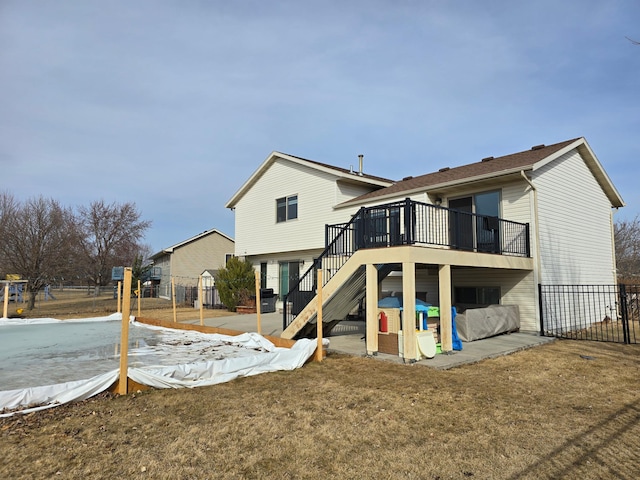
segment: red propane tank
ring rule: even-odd
[[[388,319],[385,313],[383,311],[379,313],[379,331],[384,333],[388,332]]]

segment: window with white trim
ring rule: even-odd
[[[298,215],[298,195],[293,195],[291,196],[284,197],[276,199],[276,219],[277,223],[283,222],[295,219],[297,219]]]

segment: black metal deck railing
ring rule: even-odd
[[[284,298],[283,313],[283,330],[287,327],[315,295],[318,269],[323,269],[323,282],[325,285],[356,251],[363,248],[380,248],[404,245],[416,245],[437,246],[469,251],[526,257],[530,256],[529,224],[515,222],[495,217],[479,215],[407,199],[403,201],[359,209],[349,222],[325,226],[325,249]]]

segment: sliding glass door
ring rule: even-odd
[[[451,244],[453,248],[465,250],[474,250],[487,253],[500,253],[500,226],[499,222],[500,206],[500,191],[491,191],[455,199],[449,200],[450,215],[450,228]]]

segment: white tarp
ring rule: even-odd
[[[291,370],[301,367],[316,349],[316,340],[302,339],[297,341],[291,349],[274,347],[271,351],[263,352],[257,352],[248,356],[227,358],[167,367],[167,366],[135,368],[129,368],[129,377],[136,382],[156,388],[177,388],[206,386],[226,382],[239,377],[249,376],[279,370]],[[254,337],[249,341],[255,341]],[[262,340],[268,341],[261,336]],[[229,337],[234,339],[238,337]]]
[[[6,417],[18,413],[28,413],[53,407],[70,402],[83,400],[102,392],[109,388],[117,379],[119,375],[118,369],[86,380],[81,380],[51,385],[4,391],[0,391],[0,412],[6,411],[6,413],[0,413],[0,417]],[[11,411],[19,408],[23,410]]]
[[[129,357],[128,377],[137,382],[155,388],[187,388],[218,384],[240,377],[280,370],[291,370],[301,367],[314,352],[317,344],[315,340],[304,339],[297,341],[291,349],[277,347],[271,342],[257,333],[246,333],[236,336],[230,336],[148,326],[133,321],[134,326],[160,331],[163,340],[153,345],[144,344],[140,347],[132,348]],[[119,371],[115,369],[87,379],[4,391],[0,391],[0,412],[0,416],[8,416],[17,413],[26,413],[74,401],[86,399],[107,389],[118,379]],[[43,322],[29,321],[33,324],[57,321],[49,319]],[[108,320],[114,320],[112,315]]]
[[[120,313],[116,313],[108,316],[79,319],[62,320],[51,318],[12,318],[0,317],[0,326],[21,325],[33,325],[55,323],[76,323],[99,322],[121,320],[123,315]],[[129,317],[133,319],[134,315]]]

